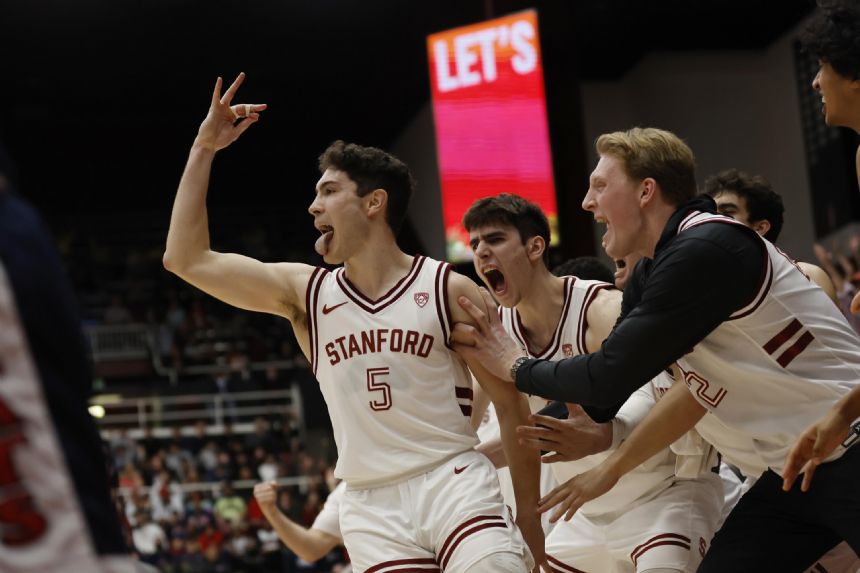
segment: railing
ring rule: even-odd
[[[186,493],[199,491],[215,493],[222,488],[222,482],[199,482],[197,483],[175,483],[170,485]],[[305,490],[309,486],[321,482],[323,478],[316,476],[312,477],[304,476],[298,476],[294,477],[277,478],[275,481],[279,487],[290,486],[298,486],[301,490]],[[123,487],[116,488],[121,495],[127,496],[133,493],[142,494],[148,494],[153,486],[142,486],[137,488]],[[253,489],[260,480],[235,480],[230,483],[234,490]]]
[[[221,364],[209,364],[186,366],[179,370],[164,364],[156,341],[156,329],[147,325],[138,324],[128,325],[86,325],[85,330],[90,345],[94,363],[128,360],[151,360],[153,369],[157,375],[167,377],[174,385],[178,380],[179,375],[196,375],[215,374],[223,371],[225,367]],[[263,371],[272,367],[282,370],[290,370],[296,368],[296,361],[290,359],[249,363],[247,369],[253,371]]]
[[[146,325],[134,324],[130,325],[90,325],[85,328],[94,360],[96,362],[116,360],[133,360],[148,359],[150,355],[150,340],[149,329]]]
[[[245,433],[253,431],[253,420],[257,417],[281,416],[292,420],[304,440],[305,426],[302,396],[298,387],[294,385],[287,389],[264,391],[171,396],[157,396],[141,398],[123,398],[107,395],[95,397],[91,402],[104,408],[104,415],[98,419],[103,436],[108,439],[123,430],[131,439],[144,437],[146,428],[153,437],[167,437],[171,435],[171,427],[186,426],[185,434],[191,435],[193,425],[202,419],[206,424],[210,434],[220,434],[228,424],[234,433]]]

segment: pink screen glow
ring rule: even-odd
[[[550,220],[553,244],[558,243],[557,211],[546,115],[545,96],[540,52],[536,11],[529,10],[508,16],[431,35],[427,41],[430,64],[431,85],[438,151],[447,254],[448,260],[463,261],[471,259],[467,234],[461,224],[462,216],[476,199],[505,192],[518,194],[540,205]]]

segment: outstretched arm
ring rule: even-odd
[[[277,484],[273,481],[256,484],[254,488],[254,495],[264,515],[276,532],[282,542],[303,560],[312,563],[320,559],[342,542],[340,538],[316,528],[306,528],[289,519],[277,506],[276,501]]]
[[[499,422],[503,449],[510,468],[517,508],[516,521],[538,565],[544,563],[544,537],[537,509],[537,503],[540,496],[540,462],[538,453],[518,446],[516,430],[518,426],[527,424],[530,411],[527,399],[511,384],[497,378],[491,374],[479,362],[466,359],[467,363],[484,391],[488,394],[494,405]],[[465,277],[452,273],[448,288],[453,321],[471,322],[471,317],[455,302],[462,298],[470,301],[483,312],[497,315],[494,302],[485,289],[481,295],[474,283]]]
[[[545,512],[559,505],[550,520],[554,522],[563,516],[567,521],[585,503],[608,492],[622,476],[638,466],[669,445],[695,426],[705,413],[705,409],[695,400],[684,384],[675,384],[657,403],[648,415],[629,436],[604,462],[592,469],[576,476],[558,487],[540,500],[539,511]]]
[[[249,127],[258,121],[265,104],[250,104],[230,105],[245,76],[241,73],[223,95],[221,77],[216,81],[207,115],[199,129],[182,176],[174,203],[163,261],[166,268],[186,281],[226,303],[245,309],[278,314],[292,320],[304,313],[304,289],[313,269],[309,266],[292,263],[267,264],[242,255],[214,252],[210,247],[206,199],[211,169],[216,152],[236,141]]]

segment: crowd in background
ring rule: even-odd
[[[110,443],[120,493],[118,500],[126,524],[129,543],[141,560],[167,573],[201,573],[232,572],[241,573],[320,572],[337,571],[346,558],[336,550],[317,563],[305,563],[283,545],[264,517],[252,494],[253,482],[299,476],[310,478],[300,485],[280,487],[279,507],[289,518],[302,525],[310,527],[334,485],[333,471],[335,448],[328,439],[319,440],[311,449],[288,423],[272,423],[261,417],[255,420],[253,433],[235,436],[228,429],[223,435],[209,435],[203,422],[192,428],[175,428],[170,438],[161,439],[150,436],[135,440],[120,432]]]

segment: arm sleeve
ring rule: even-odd
[[[516,385],[520,391],[550,399],[578,403],[592,408],[589,414],[597,421],[606,421],[612,418],[627,398],[671,363],[685,354],[735,311],[751,301],[757,294],[764,271],[763,258],[768,256],[760,239],[748,236],[732,225],[714,223],[700,227],[715,227],[698,233],[692,228],[674,241],[661,253],[643,287],[640,300],[618,323],[598,352],[553,362],[542,360],[529,360],[518,369]],[[603,410],[599,415],[592,414],[594,407]]]

